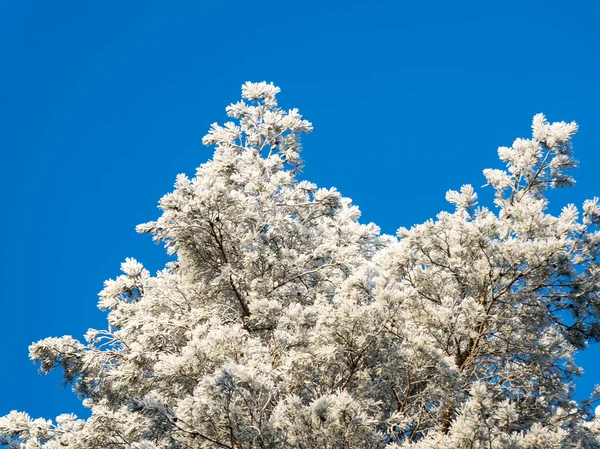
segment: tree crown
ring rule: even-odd
[[[581,373],[572,356],[600,337],[600,270],[598,265],[600,205],[597,198],[584,202],[581,214],[571,203],[557,217],[547,212],[546,189],[573,185],[569,170],[576,166],[570,142],[578,126],[574,123],[549,123],[541,113],[534,117],[532,139],[520,139],[497,152],[507,168],[483,170],[489,186],[495,190],[495,210],[479,205],[472,185],[448,191],[446,198],[456,209],[410,229],[400,228],[396,237],[381,235],[376,225],[359,223],[360,210],[335,189],[322,189],[296,177],[302,164],[300,136],[313,128],[295,109],[285,111],[276,104],[277,86],[264,83],[245,83],[241,100],[225,109],[233,121],[212,126],[202,142],[215,148],[213,159],[199,167],[193,179],[178,174],[174,190],[160,200],[161,217],[136,228],[164,245],[174,259],[154,276],[131,257],[121,265],[122,275],[105,282],[98,305],[109,314],[107,330],[89,330],[83,343],[69,336],[43,340],[30,346],[30,355],[44,373],[59,368],[92,415],[86,420],[64,414],[51,421],[13,412],[0,419],[0,444],[12,448],[128,448],[132,449],[241,448],[416,448],[600,448],[600,423],[590,409],[597,395],[579,404],[572,399],[574,377]]]

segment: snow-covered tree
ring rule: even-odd
[[[125,259],[120,277],[105,282],[98,306],[109,313],[107,330],[89,330],[83,343],[69,336],[43,340],[30,346],[30,355],[44,373],[59,367],[92,415],[86,420],[64,414],[51,421],[14,411],[0,419],[0,445],[10,448],[133,449],[324,449],[595,448],[600,447],[600,420],[591,409],[597,395],[579,404],[572,399],[574,377],[581,373],[572,356],[600,337],[599,199],[584,202],[582,212],[568,204],[557,217],[548,213],[545,191],[550,187],[567,187],[574,182],[566,172],[577,164],[570,149],[575,123],[548,123],[541,114],[534,118],[532,140],[519,139],[498,152],[507,169],[483,171],[490,187],[496,191],[495,208],[478,207],[475,189],[467,185],[446,195],[456,210],[408,230],[401,227],[396,238],[382,235],[374,224],[359,224],[360,210],[334,189],[322,189],[296,178],[300,162],[300,136],[313,128],[295,109],[284,111],[276,103],[277,87],[266,83],[246,83],[242,89],[243,100],[226,108],[233,122],[213,124],[203,143],[216,147],[213,159],[199,167],[193,180],[179,174],[174,191],[160,200],[161,218],[137,228],[165,245],[173,261],[153,276],[135,259]]]

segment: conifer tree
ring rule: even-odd
[[[58,368],[92,414],[87,420],[64,414],[51,421],[15,411],[0,419],[0,445],[13,449],[217,449],[323,449],[600,448],[600,419],[591,410],[598,394],[580,403],[573,400],[574,379],[580,374],[573,355],[600,338],[599,199],[584,202],[582,211],[568,204],[557,217],[548,212],[547,189],[573,185],[568,170],[575,167],[571,145],[576,123],[548,123],[542,114],[534,117],[532,139],[517,139],[511,147],[498,149],[506,169],[484,171],[489,187],[497,193],[492,208],[478,205],[476,192],[469,184],[445,196],[455,209],[410,229],[401,228],[395,237],[381,235],[376,225],[359,223],[360,211],[334,189],[322,189],[296,177],[301,165],[300,136],[313,128],[295,109],[285,111],[277,106],[278,87],[264,83],[245,83],[241,100],[226,109],[233,122],[214,124],[202,142],[215,148],[213,159],[199,167],[194,178],[178,175],[173,192],[160,199],[160,218],[137,228],[165,246],[173,261],[153,276],[137,261],[128,257],[121,267],[123,274],[105,282],[98,305],[107,312],[107,330],[89,330],[83,343],[69,336],[43,340],[30,346],[30,355],[44,373]]]

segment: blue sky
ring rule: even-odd
[[[83,411],[74,395],[61,387],[59,375],[40,376],[28,358],[27,345],[44,337],[70,334],[80,339],[89,327],[105,328],[105,316],[95,308],[103,280],[115,276],[124,257],[136,257],[154,272],[165,262],[164,250],[134,231],[135,225],[158,217],[157,200],[171,189],[177,172],[191,173],[212,155],[200,142],[212,122],[225,120],[224,106],[238,99],[242,82],[270,80],[281,87],[280,103],[286,108],[297,107],[316,129],[304,142],[306,167],[302,176],[324,187],[334,186],[360,206],[365,222],[374,221],[387,233],[422,221],[449,207],[443,193],[468,182],[478,187],[485,183],[481,169],[500,167],[495,149],[530,134],[531,117],[541,111],[552,121],[577,121],[581,128],[574,145],[580,163],[574,189],[552,193],[552,211],[600,194],[597,133],[600,120],[600,4],[594,1],[410,2],[342,2],[150,1],[54,2],[5,0],[0,3],[0,190],[3,194],[0,228],[3,244],[0,270],[3,366],[0,372],[0,416],[15,408],[49,418],[61,413]],[[580,359],[587,373],[577,384],[586,393],[600,378],[599,350],[595,348]],[[479,190],[484,202],[491,193]]]

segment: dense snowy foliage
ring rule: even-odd
[[[233,122],[212,126],[203,143],[216,147],[213,159],[199,167],[193,180],[179,174],[174,191],[160,200],[161,218],[137,228],[163,244],[175,259],[153,277],[137,260],[125,259],[120,277],[105,282],[98,306],[109,313],[107,330],[89,330],[83,343],[69,336],[42,340],[29,348],[44,373],[59,367],[92,414],[87,420],[64,414],[51,421],[13,412],[0,419],[0,445],[11,448],[136,449],[226,448],[231,449],[315,449],[591,448],[600,447],[600,420],[592,412],[595,396],[581,404],[572,399],[573,380],[581,371],[573,362],[574,353],[600,337],[600,268],[597,260],[600,250],[598,198],[584,203],[581,211],[569,204],[558,217],[548,213],[545,192],[549,187],[567,187],[573,183],[567,171],[575,166],[570,141],[578,126],[573,123],[548,123],[542,114],[533,119],[533,139],[517,139],[511,147],[498,149],[507,169],[483,171],[497,198],[491,209],[477,205],[477,194],[469,184],[446,195],[454,210],[409,230],[401,228],[396,237],[380,235],[378,227],[358,223],[359,209],[333,189],[320,189],[310,182],[297,180],[301,136],[313,127],[294,109],[286,112],[276,105],[277,87],[266,83],[248,83],[242,87],[243,100],[226,108]]]

